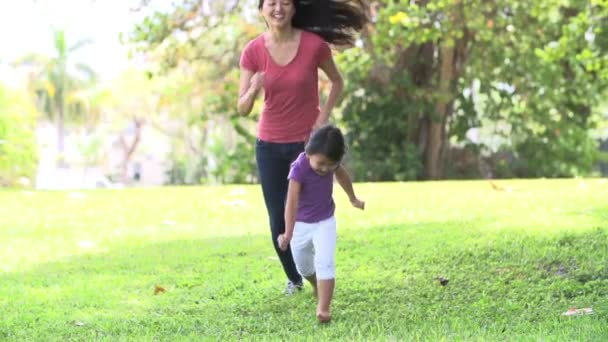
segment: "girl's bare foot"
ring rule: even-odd
[[[323,323],[328,323],[331,319],[331,315],[329,312],[325,312],[318,309],[317,310],[317,317],[320,323],[325,324]]]

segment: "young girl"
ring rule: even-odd
[[[285,214],[285,233],[278,237],[279,248],[286,250],[290,245],[298,272],[304,276],[313,286],[315,296],[318,298],[317,317],[322,324],[331,320],[330,308],[335,282],[335,265],[334,258],[336,242],[336,222],[334,216],[335,206],[332,196],[334,176],[348,196],[352,205],[357,208],[364,209],[364,202],[359,200],[355,195],[350,177],[340,163],[345,153],[344,137],[339,129],[331,125],[327,125],[316,131],[312,136],[305,149],[291,165]]]

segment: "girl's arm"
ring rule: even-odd
[[[327,76],[331,82],[331,89],[327,100],[320,113],[320,114],[315,123],[314,128],[315,129],[319,128],[327,122],[330,114],[337,101],[343,90],[344,85],[342,77],[335,64],[333,57],[330,57],[325,61],[320,64],[320,67]]]
[[[285,233],[280,235],[278,239],[279,246],[281,250],[286,251],[292,238],[295,225],[295,221],[298,204],[301,188],[301,184],[293,179],[289,181],[285,212]]]
[[[344,167],[341,165],[335,170],[335,175],[336,179],[340,185],[344,190],[348,196],[350,201],[353,206],[360,209],[364,210],[365,203],[357,198],[354,192],[352,181],[350,176]]]

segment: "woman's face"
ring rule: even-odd
[[[261,3],[261,12],[267,24],[272,28],[277,28],[279,29],[287,27],[291,25],[291,20],[295,13],[295,9],[294,5],[293,0],[263,0]]]

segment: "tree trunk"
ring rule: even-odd
[[[57,167],[62,168],[67,166],[67,162],[66,162],[64,153],[65,149],[64,143],[65,133],[65,127],[64,129],[65,124],[64,109],[63,105],[60,105],[57,111],[56,123],[57,133]]]
[[[454,77],[454,44],[447,44],[445,41],[440,48],[440,56],[439,93],[435,110],[435,115],[430,118],[428,139],[425,160],[426,158],[425,171],[427,179],[438,179],[442,177],[441,153],[445,138],[445,126],[447,114],[452,101],[451,84]]]
[[[417,88],[431,91],[434,67],[435,61],[434,54],[436,47],[434,43],[428,42],[422,45],[415,59],[416,61],[414,65],[410,66],[410,72],[413,81]],[[424,156],[428,140],[428,133],[429,119],[422,109],[419,113],[413,113],[408,116],[408,124],[409,130],[407,139],[412,144],[416,145],[420,154]],[[420,102],[420,99],[415,100]]]
[[[140,141],[141,137],[141,132],[143,125],[143,120],[135,118],[134,121],[135,127],[134,138],[130,145],[127,143],[126,138],[123,133],[120,138],[120,142],[124,152],[124,156],[122,164],[122,180],[125,185],[129,182],[128,175],[128,166],[135,151]]]

